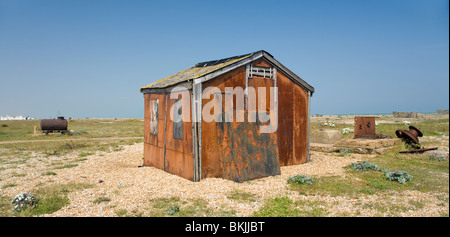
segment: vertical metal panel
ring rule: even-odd
[[[149,102],[150,94],[144,94],[144,143],[149,143],[150,135],[150,134],[146,132],[149,131],[150,118],[150,104]]]
[[[223,153],[229,154],[225,147],[232,147],[227,145],[222,145],[220,138],[223,142],[228,140],[228,138],[221,137],[223,133],[222,129],[227,123],[218,123],[214,122],[202,123],[202,148],[201,153],[202,157],[202,177],[211,177],[224,178],[223,165]],[[215,87],[224,92],[226,87],[240,87],[245,88],[246,68],[243,66],[238,69],[220,76],[214,80],[208,81],[202,84],[203,88]],[[211,98],[201,100],[203,104],[208,104],[211,100]],[[248,137],[248,134],[244,135]]]
[[[273,71],[274,87],[277,88],[277,70],[274,66]],[[278,103],[278,90],[276,90],[274,96],[275,96],[274,100],[277,105]]]
[[[201,111],[202,105],[202,86],[201,82],[196,82],[198,83],[194,83],[193,90],[193,96],[192,106],[193,122],[192,120],[193,128],[193,149],[194,149],[193,153],[194,165],[193,169],[194,173],[194,181],[200,181],[201,177],[202,168],[201,153],[201,133],[202,115]]]
[[[165,94],[144,94],[145,101],[144,102],[145,109],[144,120],[145,124],[144,127],[145,131],[144,138],[144,166],[150,166],[155,167],[160,169],[164,169],[164,130],[165,128],[164,123],[165,105],[164,107],[165,99]],[[157,121],[158,119],[158,130],[157,134],[150,134],[150,121],[151,113],[158,114]],[[157,108],[152,106],[152,102],[157,100],[159,101],[158,111],[151,111]]]
[[[308,117],[308,93],[301,87],[291,82],[290,82],[294,92],[294,106],[293,110],[294,122],[293,121],[294,129],[294,156],[293,165],[301,164],[307,162],[308,138],[308,127],[307,123]]]
[[[278,101],[278,130],[277,128],[278,139],[279,157],[281,166],[294,165],[301,164],[307,162],[308,152],[308,111],[309,103],[307,91],[287,77],[283,72],[277,70],[273,74],[278,91],[276,97],[276,101]],[[261,60],[261,62],[255,62],[254,65],[262,67],[271,67],[270,63]]]
[[[295,101],[294,88],[293,84],[288,78],[284,76],[279,72],[277,76],[278,98],[278,129],[277,129],[279,152],[279,161],[281,166],[294,165],[294,134],[295,130],[294,125],[294,105]]]
[[[164,166],[165,171],[182,177],[190,180],[194,180],[193,162],[192,123],[190,116],[191,105],[190,102],[191,92],[187,90],[180,93],[182,94],[181,106],[184,107],[182,115],[183,119],[178,124],[182,123],[182,129],[177,132],[173,131],[177,128],[177,124],[171,114],[175,117],[175,101],[178,99],[170,99],[169,93],[166,97],[167,101],[166,108],[167,106],[166,118],[165,141],[165,148],[164,146],[165,154]],[[179,133],[179,134],[174,136],[174,133]]]
[[[197,110],[198,116],[197,114],[198,121],[197,125],[198,125],[198,151],[198,163],[197,161],[198,166],[197,171],[198,169],[198,177],[199,181],[202,177],[201,175],[202,171],[202,96],[203,94],[202,85],[200,82],[197,86],[198,88],[199,94],[198,92],[197,104],[198,108]]]
[[[166,96],[165,94],[165,106],[164,123],[164,155],[163,162],[164,160],[163,170],[166,170],[166,151],[167,133],[167,116],[168,112],[167,107],[169,97],[168,93]]]
[[[229,179],[240,182],[268,176],[280,174],[280,170],[278,152],[277,133],[260,133],[260,126],[263,125],[258,118],[257,122],[238,122],[234,121],[231,123],[224,122],[216,125],[221,127],[218,131],[219,142],[222,159],[223,173],[223,177]],[[266,94],[265,101],[260,101],[258,96],[255,104],[266,106],[262,110],[268,111],[272,105],[270,103],[270,88],[274,86],[274,81],[265,79],[261,77],[255,76],[248,81],[248,85],[254,87],[258,92],[265,89]]]
[[[198,151],[197,149],[198,145],[197,140],[198,142],[197,133],[197,122],[196,124],[197,119],[196,104],[195,96],[196,90],[194,86],[191,93],[191,101],[192,127],[192,135],[193,143],[192,141],[193,151],[193,168],[194,176],[193,174],[194,180],[192,180],[196,182],[200,180],[198,176]]]
[[[247,64],[246,66],[245,83],[245,89],[244,93],[245,99],[245,110],[248,110],[248,84],[250,69],[250,64]]]
[[[311,97],[311,93],[312,92],[308,91],[308,98],[307,96],[308,104],[307,122],[307,162],[311,161],[310,160],[310,113]]]

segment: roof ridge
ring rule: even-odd
[[[245,54],[236,56],[228,57],[226,58],[213,60],[201,62],[195,64],[194,67],[200,67],[211,66],[216,65],[220,63],[224,63],[232,60],[235,59],[241,58],[246,56],[251,55],[251,53],[249,54]]]
[[[264,52],[268,54],[273,57],[272,55],[263,50],[261,50],[254,52],[240,55],[224,58],[220,59],[212,60],[201,62],[195,64],[194,67],[199,67],[212,66],[218,64],[227,62],[232,60],[249,56],[262,52]]]

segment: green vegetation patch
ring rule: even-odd
[[[94,204],[99,204],[105,202],[109,202],[112,200],[108,197],[99,197],[92,201]]]
[[[293,201],[287,197],[275,197],[277,198],[268,199],[258,212],[253,213],[253,217],[316,217],[325,216],[328,214],[326,205],[324,202],[310,201]]]
[[[150,200],[150,208],[148,208],[148,216],[154,217],[159,216],[167,216],[190,217],[219,217],[234,216],[236,215],[235,211],[231,210],[227,210],[225,206],[214,208],[209,206],[207,201],[203,199],[195,199],[181,200],[178,198],[173,197],[171,198],[162,198]],[[123,211],[120,213],[123,214]]]
[[[78,166],[77,164],[66,164],[66,165],[55,167],[55,169],[63,169],[70,168]]]
[[[366,161],[361,162],[363,163],[359,162],[353,163],[349,166],[354,170],[357,171],[366,171],[371,170],[380,171],[384,170],[382,168],[375,164],[370,163]]]
[[[257,199],[257,195],[251,193],[245,192],[241,190],[235,190],[226,196],[228,197],[226,198],[231,199],[240,202],[246,203],[247,202],[255,202]]]
[[[311,185],[311,184],[316,181],[312,178],[308,177],[305,175],[298,175],[290,177],[287,179],[287,183],[292,184],[307,184]]]
[[[45,176],[51,176],[58,175],[56,173],[52,172],[48,171],[50,172],[46,172],[41,175]]]
[[[0,199],[0,216],[40,216],[44,214],[50,214],[59,210],[63,207],[69,204],[69,200],[67,196],[68,193],[73,191],[80,190],[94,187],[90,184],[78,183],[72,183],[68,184],[54,185],[37,189],[30,194],[35,198],[34,208],[27,208],[18,212],[13,210],[13,206],[11,203],[12,198],[2,197]]]
[[[90,138],[113,137],[142,137],[144,133],[144,123],[143,119],[73,119],[68,121],[68,130],[74,130],[74,136],[55,134],[45,135],[40,131],[34,135],[34,127],[40,130],[40,125],[40,120],[34,120],[2,121],[0,128],[0,141],[19,140],[61,139],[61,140],[77,138]]]
[[[361,193],[374,192],[371,190],[367,190],[367,188],[364,181],[359,179],[352,179],[347,177],[335,176],[325,176],[323,177],[315,178],[315,182],[311,185],[307,185],[292,183],[289,185],[289,189],[293,191],[298,191],[300,194],[312,196],[317,195],[329,195],[334,197],[337,196],[353,196],[357,195]]]
[[[93,152],[85,152],[78,155],[80,157],[85,157],[90,156],[94,154]]]
[[[16,184],[12,183],[4,185],[0,188],[3,189],[4,189],[17,186]]]

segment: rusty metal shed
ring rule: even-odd
[[[314,92],[314,88],[276,60],[267,52],[262,50],[256,52],[222,59],[198,63],[192,67],[173,75],[145,86],[139,90],[144,94],[145,105],[144,166],[152,166],[193,181],[199,181],[203,178],[213,177],[228,179],[239,182],[280,174],[280,167],[305,163],[309,160],[309,132],[310,98]],[[245,90],[231,95],[235,106],[240,98],[245,98],[244,114],[248,115],[248,88],[266,88],[267,98],[264,104],[268,112],[272,103],[277,105],[277,129],[270,133],[261,133],[259,120],[253,121],[247,119],[243,122],[238,120],[236,110],[231,111],[232,121],[223,120],[222,122],[206,121],[202,114],[206,105],[214,99],[216,95],[204,97],[205,90],[212,87],[217,88],[220,94],[226,94],[227,88],[243,88]],[[183,120],[171,118],[181,110]],[[179,97],[171,99],[171,92],[178,91]],[[268,94],[271,88],[278,88],[278,93]],[[228,116],[227,111],[220,111],[217,116]],[[268,100],[271,96],[275,97],[274,102]],[[259,105],[264,101],[254,101]]]

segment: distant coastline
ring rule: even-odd
[[[311,116],[318,115],[316,114],[329,116],[334,115],[346,116],[365,115],[392,115],[392,112],[388,113],[349,113],[333,114],[329,114],[311,113]],[[436,114],[436,112],[418,112],[421,114]],[[404,111],[400,111],[398,112],[402,112]]]

